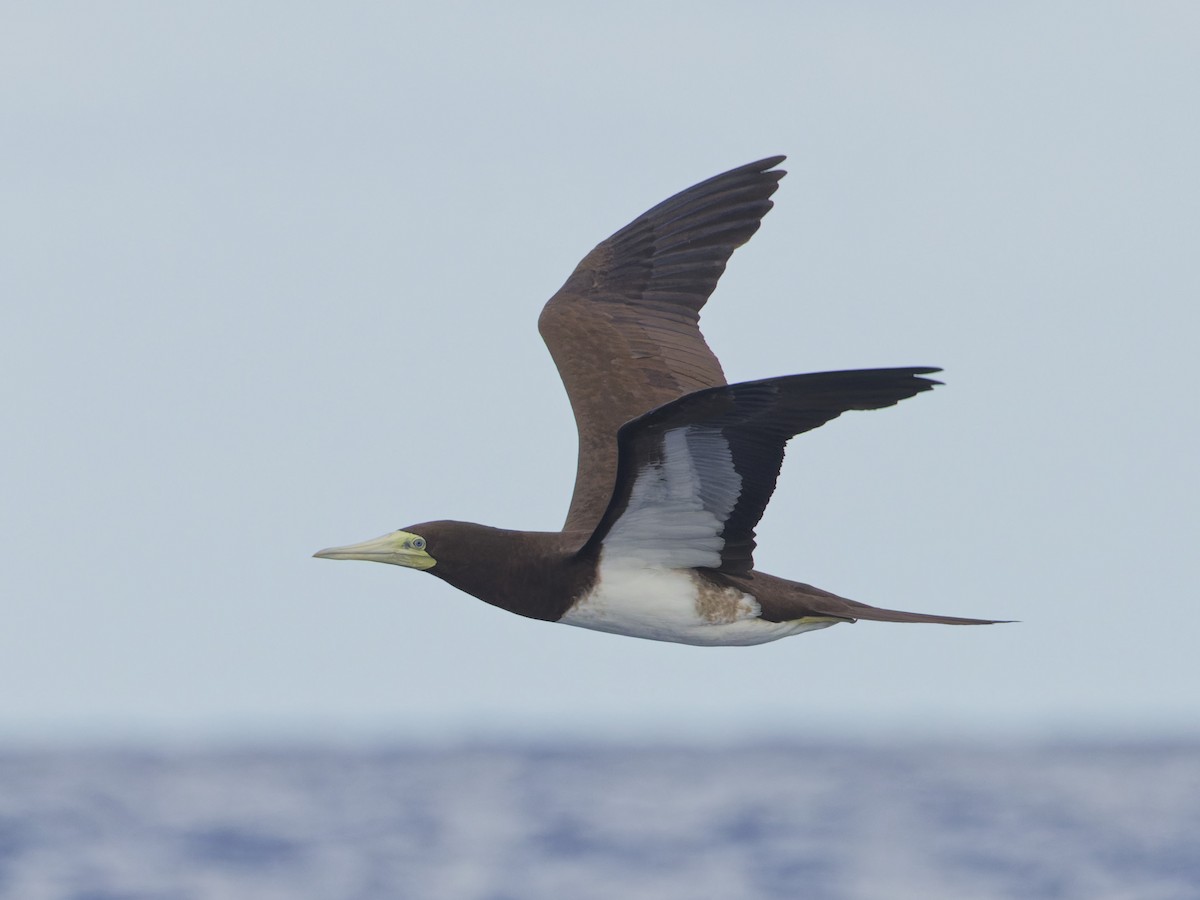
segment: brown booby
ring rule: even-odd
[[[377,561],[423,570],[488,603],[524,616],[636,637],[701,645],[749,645],[856,620],[990,625],[993,621],[880,609],[753,569],[754,531],[774,490],[788,440],[851,410],[881,409],[935,387],[932,367],[887,368],[792,375],[730,385],[698,327],[699,314],[734,251],[757,231],[783,174],[778,155],[725,172],[663,201],[592,249],[542,311],[538,325],[569,395],[578,429],[577,475],[567,519],[560,532],[521,532],[450,520],[417,524],[359,544],[322,550],[316,557]]]

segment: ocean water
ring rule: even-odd
[[[700,898],[910,899],[1075,898],[1082,900],[1197,900],[1200,896],[1200,742],[1167,745],[914,746],[785,744],[695,748],[661,746],[589,748],[577,745],[336,748],[308,747],[224,751],[0,750],[0,897],[22,900],[345,900],[424,897],[433,900],[696,900]]]

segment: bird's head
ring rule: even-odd
[[[413,526],[409,529],[398,530],[360,543],[324,549],[314,554],[316,558],[362,560],[392,564],[426,571],[436,565],[437,559],[430,553],[429,540],[425,533],[428,529],[421,526]]]

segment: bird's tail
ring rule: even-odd
[[[956,625],[982,625],[1011,623],[1016,620],[993,620],[919,613],[871,607],[867,606],[862,610],[851,614],[854,619],[902,623],[926,623]]]
[[[809,597],[808,602],[815,613],[850,619],[902,623],[923,623],[957,625],[980,625],[1009,623],[1015,620],[993,620],[920,613],[880,608],[838,597]]]

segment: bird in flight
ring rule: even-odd
[[[682,191],[644,213],[590,251],[540,313],[539,328],[569,395],[578,430],[577,474],[567,517],[561,532],[523,532],[458,521],[434,521],[413,525],[361,543],[321,550],[319,558],[368,560],[423,570],[488,603],[523,616],[634,637],[699,645],[751,645],[859,619],[902,623],[991,624],[995,621],[881,609],[754,569],[755,530],[776,485],[787,441],[848,411],[881,409],[935,387],[932,367],[885,368],[798,374],[730,385],[699,329],[699,314],[734,252],[758,230],[784,172],[777,155],[725,172]]]

